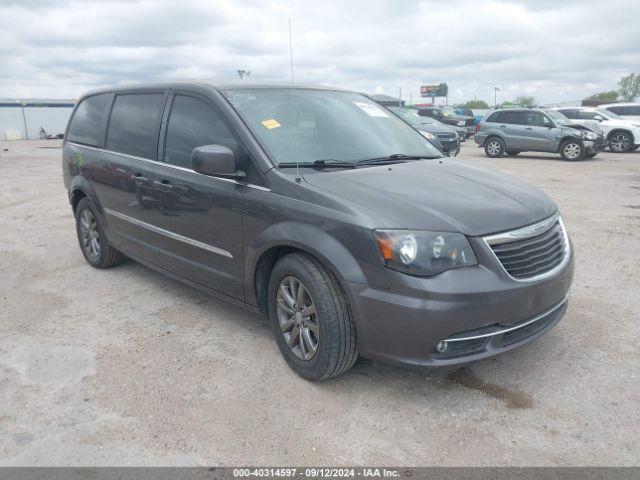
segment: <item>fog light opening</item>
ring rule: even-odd
[[[439,353],[443,353],[447,350],[448,346],[448,345],[446,341],[440,341],[436,346],[436,351]]]

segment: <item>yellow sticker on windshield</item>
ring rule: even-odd
[[[281,125],[277,120],[273,119],[269,119],[261,122],[267,129],[272,129],[280,127]]]

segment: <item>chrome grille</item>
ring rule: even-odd
[[[552,271],[561,265],[569,257],[569,245],[563,223],[559,216],[556,216],[525,228],[484,238],[508,274],[516,280],[528,280],[535,279]]]

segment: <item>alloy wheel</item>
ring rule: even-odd
[[[500,153],[501,147],[500,143],[496,140],[492,140],[487,146],[487,150],[490,155],[497,155]]]
[[[281,281],[277,291],[276,306],[277,316],[281,331],[286,343],[296,357],[304,361],[309,361],[315,356],[319,345],[319,326],[314,302],[306,287],[296,277],[288,276]]]
[[[579,157],[581,153],[581,148],[579,144],[575,143],[568,143],[564,148],[564,153],[567,159],[575,159]]]
[[[90,209],[84,209],[80,216],[80,234],[83,248],[87,255],[93,258],[99,257],[101,252],[100,237],[96,219]]]
[[[629,148],[630,142],[628,136],[624,134],[616,134],[612,139],[610,144],[610,148],[616,152],[626,152]]]

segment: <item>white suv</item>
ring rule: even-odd
[[[635,121],[630,119],[624,118],[606,109],[598,107],[559,107],[555,109],[569,118],[576,123],[584,123],[597,121],[605,136],[611,151],[621,153],[637,150],[640,146],[640,120]]]
[[[640,103],[617,103],[613,104],[600,105],[600,107],[612,112],[622,117],[636,122],[640,122]]]

